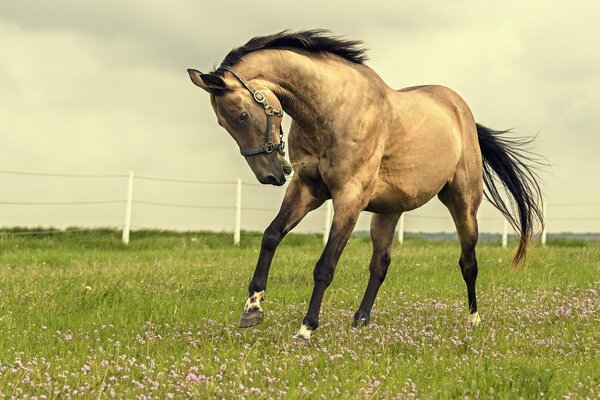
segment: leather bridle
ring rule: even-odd
[[[241,155],[245,156],[249,156],[264,153],[271,153],[276,151],[284,155],[285,143],[283,140],[283,129],[280,123],[279,128],[279,143],[273,143],[273,115],[283,117],[283,110],[281,109],[277,110],[267,102],[266,98],[263,93],[255,89],[240,75],[232,69],[227,67],[220,68],[220,69],[231,72],[252,95],[254,100],[262,106],[267,116],[267,126],[265,144],[263,147],[251,148],[240,148]]]

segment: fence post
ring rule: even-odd
[[[507,248],[508,240],[508,230],[509,224],[507,219],[504,219],[504,224],[502,238],[502,248]]]
[[[398,235],[398,239],[401,246],[403,245],[404,237],[404,219],[405,215],[406,214],[402,213],[399,220]]]
[[[128,182],[127,193],[126,208],[124,225],[122,233],[122,241],[125,245],[129,245],[131,223],[132,215],[133,187],[134,179],[134,172],[130,170],[128,173]]]
[[[233,239],[235,245],[240,246],[241,228],[241,215],[242,193],[242,181],[239,177],[236,180],[236,206],[235,223]]]
[[[326,207],[325,220],[323,238],[323,245],[326,245],[327,243],[330,231],[332,218],[332,200],[327,200],[326,203]]]
[[[541,236],[541,241],[542,247],[546,247],[547,235],[547,204],[544,200],[543,207],[543,219],[544,225]]]

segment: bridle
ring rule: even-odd
[[[273,125],[272,121],[274,115],[281,117],[283,117],[283,109],[275,110],[273,106],[267,103],[266,98],[263,93],[253,88],[243,77],[233,70],[227,67],[220,68],[220,69],[231,72],[252,95],[254,100],[262,106],[267,116],[267,126],[265,144],[263,147],[251,148],[240,148],[241,155],[245,156],[249,156],[264,153],[271,153],[275,151],[284,154],[285,144],[283,140],[283,129],[281,123],[279,127],[279,136],[280,142],[276,144],[273,141]]]

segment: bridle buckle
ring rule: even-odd
[[[262,104],[264,104],[266,100],[265,96],[259,91],[255,91],[253,94],[253,96],[256,102]]]
[[[275,148],[275,144],[271,142],[269,142],[265,144],[264,149],[266,153],[271,153],[273,152]]]

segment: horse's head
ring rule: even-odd
[[[282,117],[281,105],[277,98],[268,88],[257,85],[255,89],[239,75],[230,69],[231,77],[220,76],[216,74],[204,74],[196,70],[187,69],[192,82],[209,93],[212,106],[217,117],[218,123],[229,132],[240,148],[241,153],[244,157],[260,183],[281,186],[286,182],[285,175],[290,172],[289,166],[283,157],[283,150],[284,146],[281,127]]]

